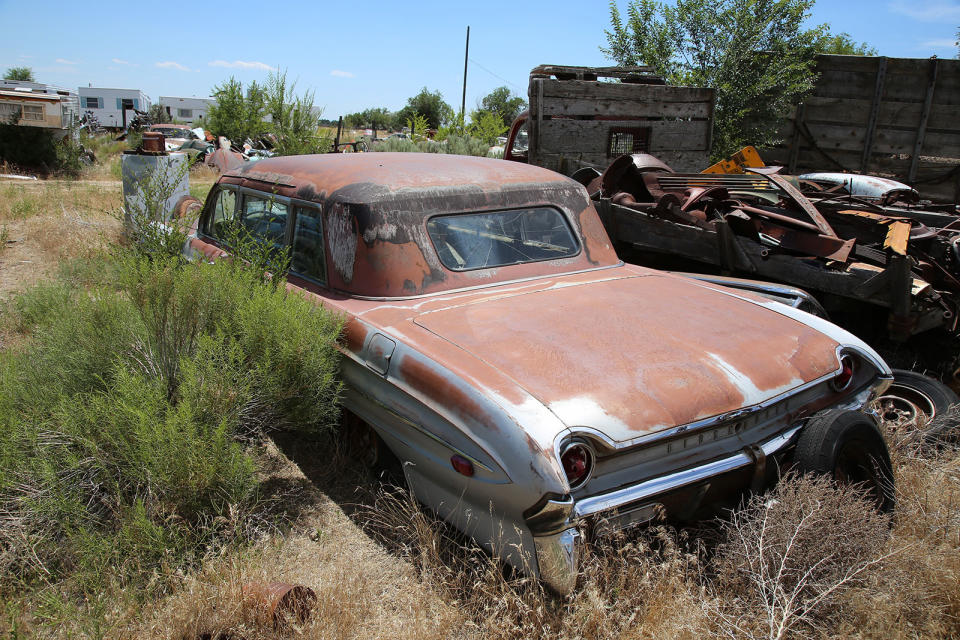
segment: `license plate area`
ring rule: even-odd
[[[663,505],[659,503],[645,503],[637,505],[630,505],[599,514],[595,518],[592,529],[594,538],[598,539],[612,536],[618,533],[623,532],[648,523],[658,518],[664,511]]]

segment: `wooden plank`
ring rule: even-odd
[[[540,126],[540,148],[545,153],[571,152],[598,153],[607,154],[609,142],[610,130],[622,128],[649,128],[650,132],[648,149],[652,153],[671,150],[688,151],[709,151],[709,141],[708,137],[709,123],[705,121],[606,121],[599,121],[560,119],[543,120]]]
[[[900,74],[925,77],[929,69],[929,65],[931,58],[890,58],[889,61],[888,73],[895,74]],[[960,60],[952,59],[939,59],[943,66],[941,70],[944,74],[960,74]]]
[[[897,221],[890,224],[883,245],[884,249],[889,249],[894,253],[905,257],[911,228],[910,222]]]
[[[876,76],[865,73],[849,72],[831,72],[820,77],[812,94],[818,97],[863,99],[870,100],[875,93],[876,83]],[[923,102],[922,84],[915,75],[893,74],[888,72],[885,79],[884,100],[899,102]],[[947,75],[941,71],[942,84],[938,84],[936,104],[960,105],[960,73]]]
[[[876,84],[876,73],[848,72],[839,71],[821,75],[811,95],[822,97],[864,99],[870,100],[875,92]]]
[[[878,57],[841,55],[818,55],[816,69],[821,74],[840,71],[869,73],[875,76],[878,66]]]
[[[793,130],[791,138],[791,151],[787,165],[789,174],[795,173],[797,162],[797,154],[800,148],[801,140],[800,130],[803,124],[806,114],[806,108],[805,103],[801,103],[796,108],[793,120]]]
[[[909,102],[923,102],[925,97],[925,90],[929,76],[929,65],[917,74],[888,74],[885,99]],[[945,73],[945,67],[940,67],[935,103],[947,105],[960,105],[960,72]],[[948,61],[939,60],[938,65]]]
[[[666,117],[671,118],[689,118],[705,120],[710,118],[712,110],[711,104],[702,102],[674,103],[662,103],[655,100],[645,101],[636,100],[628,101],[621,100],[591,99],[561,100],[554,98],[544,104],[544,115],[569,117],[638,118]]]
[[[911,162],[909,157],[873,155],[868,172],[889,175],[896,175],[905,177]],[[808,146],[802,146],[798,153],[797,174],[813,171],[831,171],[836,170],[822,154]],[[960,159],[950,162],[934,162],[920,158],[917,179],[921,181],[942,175],[960,165]],[[760,154],[767,165],[780,164],[785,165],[790,149],[786,147],[761,149]],[[827,151],[829,155],[849,170],[855,169],[860,156],[859,151]]]
[[[550,79],[543,79],[543,96],[554,98],[594,98],[627,100],[636,99],[638,95],[662,102],[711,102],[714,98],[714,90],[707,88],[659,85],[641,85],[626,83],[579,81],[561,81]]]
[[[930,78],[927,88],[924,105],[919,125],[917,129],[916,138],[911,164],[908,174],[908,182],[913,182],[916,176],[920,156],[923,145],[931,108],[936,86],[939,69],[939,60],[931,58],[929,74]]]
[[[528,141],[529,145],[528,158],[529,163],[534,165],[543,166],[541,149],[540,144],[540,125],[542,121],[542,84],[543,80],[539,78],[531,78],[528,91],[530,117],[528,123]]]
[[[543,79],[543,115],[582,116],[677,117],[706,119],[711,117],[713,94],[712,90],[696,89],[650,85],[639,85],[569,81],[563,82]]]
[[[806,120],[813,122],[837,124],[866,122],[869,115],[870,101],[866,100],[848,99],[812,96],[803,100],[806,113]],[[883,100],[878,115],[878,126],[901,126],[913,128],[920,122],[924,108],[924,102],[900,102]],[[944,105],[931,101],[929,116],[927,126],[928,130],[955,130],[960,124],[960,105]],[[786,116],[787,120],[791,119],[791,114]]]
[[[866,171],[875,141],[876,132],[877,118],[883,94],[887,63],[887,58],[883,57],[879,59],[876,75],[876,83],[875,92],[872,101],[870,115],[868,121],[864,142],[860,167],[861,172]]]
[[[852,125],[833,125],[817,124],[807,121],[807,127],[817,145],[827,151],[860,151],[862,161],[867,127]],[[877,127],[871,155],[884,154],[913,154],[915,139],[915,129],[892,129],[885,127]],[[949,133],[938,132],[936,136],[929,136],[924,142],[921,155],[951,158],[960,158],[960,130]],[[793,129],[791,125],[780,130],[788,141],[792,136]],[[859,161],[851,168],[855,169],[861,165]],[[804,139],[802,144],[810,144]]]

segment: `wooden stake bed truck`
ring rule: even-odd
[[[504,151],[504,159],[531,163],[569,176],[585,166],[602,171],[616,158],[624,154],[652,153],[678,171],[700,171],[709,164],[715,95],[713,89],[669,86],[648,67],[578,67],[543,65],[531,70],[528,91],[529,110],[522,113],[512,124]]]

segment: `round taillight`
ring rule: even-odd
[[[855,361],[850,355],[843,355],[840,360],[841,368],[831,383],[837,391],[843,391],[850,385],[855,373]]]
[[[594,462],[594,455],[592,449],[582,442],[574,442],[567,445],[563,450],[560,457],[563,468],[571,489],[582,486],[588,479],[592,470]]]

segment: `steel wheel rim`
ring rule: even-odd
[[[885,394],[878,399],[880,417],[884,424],[895,429],[914,429],[920,427],[918,423],[921,419],[927,423],[936,417],[937,411],[934,401],[926,394],[914,388],[894,382]]]

